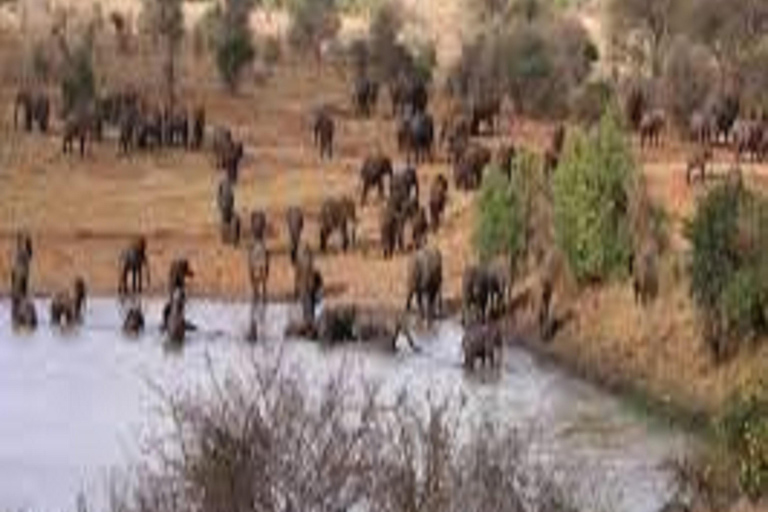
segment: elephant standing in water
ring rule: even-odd
[[[249,249],[248,254],[248,268],[252,294],[252,306],[254,307],[260,303],[265,304],[267,297],[267,286],[270,270],[270,253],[266,246],[263,242],[254,242]]]
[[[316,309],[321,299],[324,286],[322,275],[315,266],[314,261],[314,257],[311,251],[308,247],[304,246],[299,252],[294,268],[294,284],[296,296],[301,306],[302,314],[302,323],[306,325],[315,324],[315,315]]]
[[[142,333],[145,327],[145,321],[143,312],[140,304],[137,303],[130,306],[124,317],[122,329],[125,335],[131,337],[137,337]]]
[[[462,345],[464,361],[464,367],[469,370],[474,370],[477,360],[484,366],[499,367],[501,363],[501,356],[503,345],[503,337],[499,326],[495,324],[476,323],[467,328],[462,340]]]
[[[436,315],[440,303],[443,277],[442,272],[442,257],[438,248],[424,248],[414,255],[410,263],[407,285],[408,292],[405,310],[410,312],[414,296],[417,301],[420,316],[431,322]]]
[[[70,327],[82,323],[83,317],[83,311],[86,300],[86,285],[83,277],[77,277],[74,281],[72,295],[68,292],[61,292],[54,295],[50,307],[50,313],[51,323],[63,327]]]
[[[132,295],[142,294],[144,283],[144,277],[146,274],[146,285],[150,287],[150,267],[146,251],[147,247],[146,237],[142,236],[138,236],[121,254],[120,263],[120,273],[118,287],[118,296],[123,297],[129,294]],[[131,279],[129,290],[128,282],[129,274]]]
[[[29,279],[31,262],[33,254],[31,237],[25,233],[18,233],[17,238],[17,245],[11,275],[11,299],[12,303],[11,312],[12,325],[14,329],[25,329],[34,330],[38,325],[37,315],[34,303],[29,296]]]

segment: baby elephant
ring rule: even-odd
[[[86,299],[86,286],[83,278],[78,277],[74,280],[73,293],[61,292],[54,295],[50,307],[50,316],[52,324],[62,327],[70,327],[82,323],[82,317]]]
[[[474,370],[476,366],[476,362],[479,360],[482,366],[489,366],[493,368],[498,368],[501,363],[501,358],[503,343],[502,335],[498,326],[494,324],[480,324],[478,323],[468,328],[465,333],[462,342],[464,361],[464,367],[469,370]]]
[[[129,308],[124,318],[122,330],[125,335],[131,337],[138,337],[144,331],[145,323],[144,315],[140,306],[138,305],[134,305]]]
[[[11,313],[12,319],[12,326],[14,330],[26,330],[33,331],[37,328],[38,322],[36,310],[34,303],[28,296],[12,296],[12,303]]]

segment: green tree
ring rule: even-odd
[[[341,23],[336,0],[295,0],[288,5],[292,18],[288,38],[291,45],[301,51],[310,51],[314,53],[315,57],[319,60],[322,43],[335,37],[341,27]]]
[[[503,174],[494,168],[489,168],[485,174],[481,191],[476,202],[476,220],[473,237],[473,243],[481,261],[488,261],[498,256],[505,256],[509,258],[511,268],[514,268],[517,258],[521,255],[524,245],[525,228],[524,217],[524,206],[516,188],[511,185]]]
[[[578,281],[602,281],[618,274],[625,274],[632,251],[632,242],[628,204],[630,187],[636,173],[636,165],[628,142],[614,113],[609,112],[604,115],[596,129],[589,135],[578,129],[569,136],[561,162],[553,176],[554,217],[556,241],[568,260],[571,269]]]

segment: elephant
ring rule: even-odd
[[[145,325],[145,320],[143,312],[139,304],[133,305],[127,310],[123,320],[122,330],[125,335],[131,337],[137,337],[144,331]]]
[[[314,324],[315,320],[315,312],[323,294],[324,283],[322,275],[314,265],[313,258],[311,252],[307,248],[299,257],[295,266],[295,287],[298,299],[301,306],[303,324]]]
[[[764,142],[766,129],[761,121],[750,119],[740,119],[735,122],[732,132],[733,145],[736,161],[741,161],[744,154],[756,161],[763,159],[765,152]]]
[[[300,207],[292,206],[287,210],[285,219],[288,231],[291,262],[295,264],[297,260],[298,252],[304,225],[304,215]]]
[[[390,97],[392,105],[392,114],[395,116],[406,116],[425,112],[429,102],[429,95],[426,83],[422,80],[416,77],[401,73],[395,80],[390,83]]]
[[[169,267],[168,289],[170,297],[175,289],[179,288],[186,291],[187,278],[194,278],[194,273],[188,259],[184,258],[177,258],[172,261]]]
[[[222,127],[218,127],[214,130],[213,137],[213,150],[217,169],[221,169],[225,171],[228,179],[236,184],[239,174],[239,167],[244,155],[244,147],[242,142],[236,142],[233,137],[229,129]]]
[[[31,238],[28,233],[20,232],[16,234],[16,247],[13,265],[11,271],[11,295],[18,297],[26,297],[29,292],[29,278],[31,261],[33,256],[33,251]]]
[[[643,306],[647,305],[654,300],[658,294],[659,287],[658,276],[658,249],[651,243],[646,243],[641,246],[634,256],[632,263],[633,289],[636,302]]]
[[[449,163],[454,163],[458,161],[464,153],[469,145],[471,136],[471,120],[464,116],[455,116],[446,120],[441,129],[440,139],[445,145],[448,155],[448,159]]]
[[[505,280],[501,273],[486,265],[471,265],[465,269],[462,282],[462,320],[465,325],[476,320],[482,322],[492,319],[502,311],[507,288]]]
[[[231,220],[235,213],[235,198],[233,182],[228,177],[224,177],[220,182],[217,191],[217,206],[222,224],[228,224]]]
[[[710,144],[714,142],[717,136],[718,127],[717,126],[717,119],[715,115],[703,109],[692,112],[689,124],[689,135],[691,140],[699,144]]]
[[[317,322],[317,340],[328,345],[347,342],[356,341],[357,308],[353,305],[343,305],[325,309],[320,316]]]
[[[407,288],[406,311],[410,311],[414,296],[417,301],[420,316],[430,321],[435,317],[440,303],[443,277],[442,272],[442,257],[438,248],[425,248],[420,250],[413,256],[409,266]]]
[[[82,323],[83,317],[83,311],[86,300],[86,285],[83,277],[77,277],[74,281],[72,295],[68,292],[60,292],[53,296],[50,306],[50,316],[52,324],[64,327],[70,327],[76,324]]]
[[[119,149],[123,154],[127,154],[133,149],[141,123],[140,114],[137,110],[128,110],[123,113],[119,123]]]
[[[402,211],[407,205],[409,201],[414,200],[418,201],[419,195],[419,182],[416,169],[412,166],[407,166],[406,168],[392,175],[390,182],[390,191],[388,204],[397,211]]]
[[[82,108],[74,111],[66,118],[63,133],[63,143],[62,148],[64,153],[71,153],[73,150],[74,141],[78,139],[79,145],[79,152],[81,157],[85,156],[87,142],[89,138],[93,138],[99,141],[101,129],[101,122],[94,110]]]
[[[270,255],[269,251],[264,243],[260,241],[256,241],[249,246],[248,255],[248,269],[252,294],[252,307],[254,307],[260,302],[265,305],[267,298],[267,287],[270,271]]]
[[[195,108],[193,115],[192,125],[191,144],[191,148],[195,150],[201,149],[203,145],[204,139],[206,120],[206,113],[204,107],[200,106]]]
[[[419,163],[433,159],[434,147],[434,122],[432,116],[425,112],[418,112],[408,117],[403,118],[398,128],[397,137],[399,151],[406,153],[407,161]]]
[[[642,118],[639,126],[641,142],[641,147],[650,146],[658,146],[661,142],[662,133],[666,124],[664,112],[658,108],[645,113]]]
[[[242,224],[240,216],[237,212],[233,212],[231,216],[227,221],[223,221],[220,226],[220,237],[223,244],[237,247],[240,243],[242,235]]]
[[[328,239],[336,230],[340,233],[342,241],[342,247],[345,252],[348,249],[350,242],[354,245],[357,220],[354,200],[348,197],[344,196],[337,198],[329,198],[325,200],[321,207],[319,219],[320,226],[319,233],[319,246],[321,252],[326,252]]]
[[[463,156],[454,166],[454,180],[457,188],[467,190],[475,190],[481,185],[483,173],[487,165],[491,162],[492,156],[491,151],[486,147],[479,145],[472,145]]]
[[[448,200],[448,181],[443,174],[439,174],[434,178],[430,187],[429,200],[429,210],[430,216],[429,220],[431,229],[436,232],[440,227]]]
[[[171,111],[166,111],[163,120],[163,139],[166,146],[179,146],[185,148],[189,146],[190,136],[190,125],[187,111],[181,111],[177,112]]]
[[[378,103],[379,85],[377,82],[366,76],[360,76],[355,80],[353,92],[353,103],[355,110],[359,116],[369,118]]]
[[[38,319],[36,309],[33,301],[28,296],[12,296],[11,317],[13,330],[27,330],[31,331],[36,329],[38,324]]]
[[[703,183],[706,179],[706,171],[708,163],[713,159],[713,153],[711,148],[708,144],[703,147],[699,148],[692,154],[687,163],[686,172],[686,183],[690,185],[693,181],[694,177],[694,172],[699,171],[701,180]]]
[[[267,233],[268,225],[266,213],[262,210],[256,210],[251,213],[250,220],[251,234],[254,241],[258,243],[261,243],[265,241]]]
[[[498,118],[501,112],[501,98],[495,95],[491,95],[483,98],[472,101],[469,107],[470,129],[471,135],[476,136],[480,135],[483,124],[486,125],[491,135],[495,132],[496,124]]]
[[[360,171],[360,177],[362,186],[361,199],[361,203],[364,207],[367,201],[368,194],[371,188],[376,188],[379,194],[379,198],[383,199],[385,194],[384,189],[384,185],[385,179],[389,179],[391,184],[393,173],[393,168],[391,159],[382,153],[378,153],[366,157]]]
[[[426,210],[415,202],[415,210],[412,209],[409,217],[411,221],[411,225],[412,247],[417,250],[421,249],[426,245],[428,236],[429,226],[427,218]]]
[[[163,117],[160,111],[156,109],[153,109],[139,114],[136,127],[136,145],[141,149],[149,149],[158,148],[162,145],[163,139]]]
[[[168,342],[173,345],[180,345],[184,343],[189,325],[185,318],[186,296],[184,290],[180,288],[176,288],[172,294],[169,302],[166,306],[164,312],[163,329],[166,333]]]
[[[22,90],[17,93],[14,105],[14,128],[18,127],[18,114],[21,109],[24,121],[24,128],[27,132],[31,132],[36,124],[41,133],[46,133],[49,125],[50,111],[50,102],[47,96],[43,93],[36,94],[27,90]]]
[[[503,337],[499,326],[493,323],[489,324],[480,323],[476,323],[467,328],[462,338],[463,362],[465,369],[470,370],[474,370],[478,361],[484,366],[490,365],[493,368],[497,368],[501,365],[501,361],[503,346]]]
[[[130,244],[121,254],[120,261],[120,274],[118,286],[118,295],[123,298],[129,293],[133,295],[142,293],[144,282],[144,277],[146,273],[146,285],[150,286],[150,267],[146,250],[147,242],[145,236],[140,236],[133,240]],[[129,290],[128,281],[129,274],[131,278],[131,285]]]
[[[333,159],[333,152],[335,129],[335,123],[330,113],[327,108],[322,108],[316,113],[313,125],[314,145],[318,147],[321,159],[325,158],[329,159]]]
[[[388,258],[392,257],[396,248],[403,249],[403,239],[402,235],[403,229],[402,213],[390,204],[382,208],[380,219],[380,237],[382,246],[382,250],[384,258]]]

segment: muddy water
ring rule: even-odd
[[[636,512],[656,512],[669,493],[669,477],[659,466],[668,457],[684,447],[683,435],[657,430],[622,406],[618,401],[548,365],[542,365],[523,350],[506,350],[503,373],[489,380],[466,377],[461,368],[460,327],[450,321],[418,337],[421,353],[402,351],[395,356],[359,348],[324,350],[309,342],[282,340],[281,331],[291,312],[287,306],[272,306],[266,314],[266,342],[255,348],[242,342],[247,316],[246,306],[217,303],[191,303],[188,316],[203,327],[180,355],[165,353],[156,326],[160,304],[148,305],[149,330],[141,340],[130,341],[119,336],[119,314],[115,301],[100,299],[88,304],[87,325],[74,335],[63,335],[50,329],[41,303],[42,327],[32,336],[16,336],[10,333],[8,304],[0,306],[0,510],[73,510],[77,492],[100,499],[111,469],[123,467],[141,456],[141,442],[158,422],[159,388],[169,391],[210,386],[211,376],[244,369],[254,358],[281,357],[285,368],[298,369],[311,384],[343,372],[354,382],[373,379],[383,386],[384,394],[393,397],[406,386],[415,398],[430,396],[465,397],[465,413],[477,417],[485,415],[534,433],[534,457],[543,464],[553,464],[560,469],[564,480],[588,509]]]

